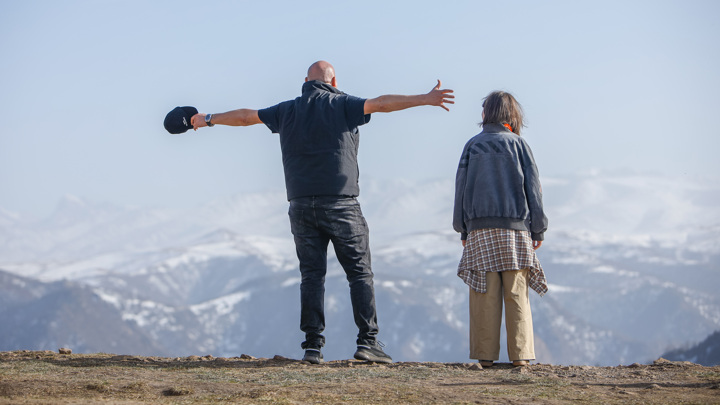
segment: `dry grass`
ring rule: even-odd
[[[300,361],[278,357],[273,359],[192,357],[188,358],[165,358],[93,354],[85,355],[22,351],[18,352],[0,352],[0,404],[80,403],[147,404],[199,404],[210,403],[273,404],[344,403],[348,404],[507,403],[537,403],[556,404],[573,403],[606,404],[622,403],[697,404],[720,403],[720,367],[705,367],[689,363],[658,361],[651,365],[608,367],[533,365],[521,369],[502,363],[483,370],[473,363],[396,363],[381,365],[349,360],[313,365]]]

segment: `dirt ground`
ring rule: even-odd
[[[106,354],[61,354],[54,352],[15,351],[0,353],[0,404],[165,404],[237,403],[246,404],[310,404],[314,403],[379,404],[397,403],[518,404],[534,403],[547,404],[581,403],[596,404],[632,403],[677,404],[720,404],[720,366],[706,367],[686,362],[671,362],[660,358],[653,364],[610,367],[534,365],[518,368],[502,363],[483,370],[477,363],[417,363],[401,362],[383,365],[352,360],[332,361],[317,365],[278,356],[269,359],[246,356],[231,358],[198,357],[174,358],[146,357]]]

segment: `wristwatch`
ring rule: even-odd
[[[215,125],[211,123],[212,115],[213,114],[207,114],[205,117],[205,121],[208,127],[211,127]]]

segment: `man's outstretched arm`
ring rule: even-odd
[[[258,111],[250,109],[240,109],[222,113],[212,114],[211,124],[216,125],[241,126],[248,126],[262,123],[258,115]],[[191,123],[195,130],[202,127],[206,127],[205,116],[208,114],[201,113],[194,115],[191,119]]]
[[[439,79],[437,85],[429,92],[425,94],[415,95],[410,96],[406,95],[384,95],[371,99],[367,99],[364,105],[364,114],[370,114],[376,112],[392,112],[418,106],[427,105],[438,106],[448,111],[450,110],[443,104],[454,104],[453,97],[454,99],[453,90],[445,89],[440,89],[441,82]]]

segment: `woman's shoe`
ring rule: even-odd
[[[480,365],[484,368],[488,368],[493,366],[494,362],[492,361],[484,360],[480,360]]]
[[[513,361],[512,363],[514,367],[523,367],[528,365],[529,363],[528,361],[524,360],[515,360],[517,361]]]

